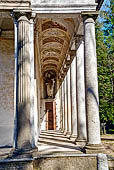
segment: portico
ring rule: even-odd
[[[11,34],[14,42],[15,52],[14,101],[14,139],[13,137],[14,148],[18,150],[31,150],[38,147],[37,141],[38,142],[41,131],[52,130],[58,130],[64,134],[67,138],[77,144],[82,142],[86,152],[93,152],[97,153],[102,151],[100,136],[99,108],[98,93],[97,70],[96,44],[95,35],[95,20],[98,14],[97,10],[100,8],[100,3],[96,1],[89,2],[83,1],[85,2],[65,1],[64,3],[61,1],[36,1],[34,0],[25,4],[25,6],[21,3],[22,7],[15,6],[15,8],[6,8],[8,12],[0,12],[1,15],[7,23],[7,14],[13,25],[11,29]],[[0,38],[4,39],[8,36],[8,32],[3,32],[4,26],[1,19],[1,33]],[[1,2],[4,7],[3,2]]]

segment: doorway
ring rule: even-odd
[[[55,102],[47,102],[45,103],[46,113],[46,130],[56,130],[56,107],[54,106],[56,106]]]

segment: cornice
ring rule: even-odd
[[[30,3],[30,0],[0,0],[0,3]]]
[[[5,10],[11,10],[15,8],[20,8],[18,9],[26,8],[30,8],[30,0],[0,0],[0,11]]]

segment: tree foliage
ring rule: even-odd
[[[113,95],[114,91],[113,88],[114,84],[113,80],[114,76],[114,0],[109,0],[104,6],[102,12],[101,10],[100,19],[99,17],[96,23],[96,45],[97,51],[98,69],[98,73],[99,91],[99,100],[100,108],[99,106],[100,116],[101,122],[108,124],[106,125],[111,125],[113,128],[114,122],[114,99]]]

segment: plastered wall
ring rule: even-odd
[[[12,145],[13,137],[14,117],[14,80],[14,44],[13,39],[0,39],[0,146]]]

